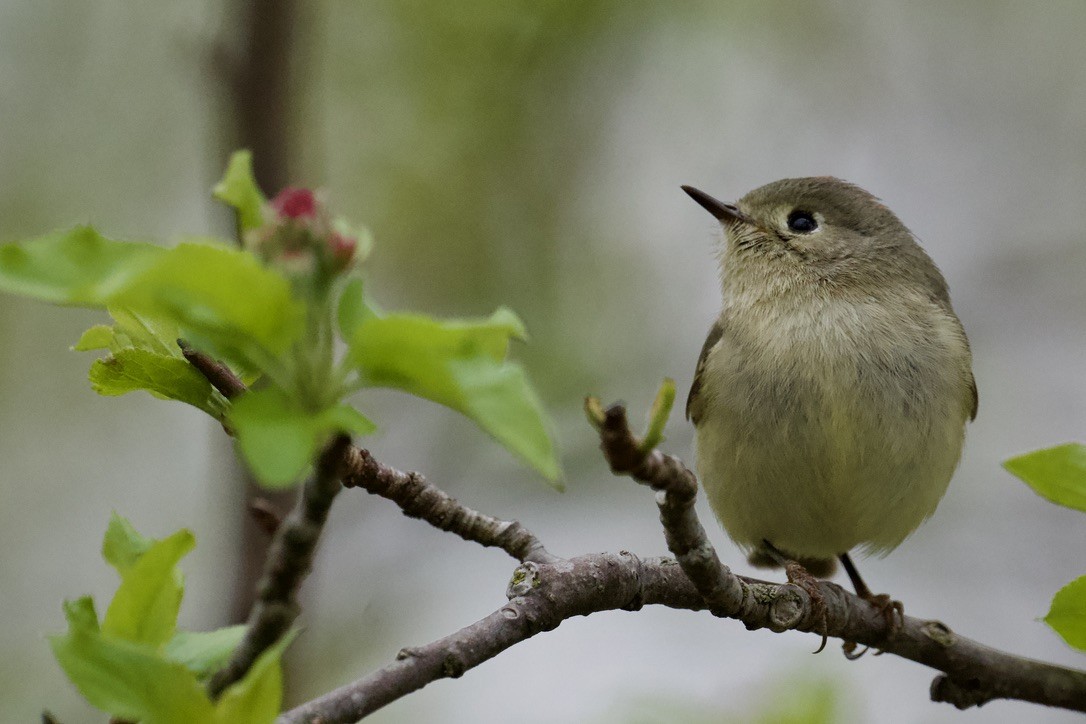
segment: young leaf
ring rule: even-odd
[[[113,598],[102,623],[103,634],[113,637],[156,647],[173,638],[184,586],[176,567],[178,561],[194,547],[195,541],[191,532],[183,529],[165,539],[156,542],[131,565],[121,571],[122,581]]]
[[[107,349],[114,343],[114,331],[112,327],[108,325],[96,325],[84,331],[80,338],[72,348],[75,351],[90,351],[102,349]]]
[[[1070,645],[1080,650],[1086,651],[1086,574],[1071,582],[1056,593],[1052,601],[1049,613],[1045,616],[1044,621]]]
[[[512,311],[500,309],[489,320],[461,320],[441,321],[417,315],[391,315],[384,317],[366,317],[349,340],[349,359],[359,370],[365,383],[371,386],[394,387],[442,404],[464,414],[552,482],[559,479],[560,471],[541,404],[520,365],[504,360],[510,337],[525,337],[524,326]]]
[[[110,300],[113,305],[132,309],[153,317],[166,319],[178,325],[186,338],[196,335],[203,347],[219,356],[254,362],[257,367],[269,356],[274,356],[286,350],[301,334],[305,312],[303,304],[292,296],[290,282],[280,274],[265,267],[249,253],[217,244],[183,243],[159,256],[153,264]]]
[[[244,636],[246,629],[244,623],[207,632],[192,632],[178,631],[165,646],[162,653],[167,659],[183,665],[199,677],[209,676],[223,666]]]
[[[78,227],[70,230],[55,232],[34,239],[0,246],[0,290],[54,303],[93,306],[104,306],[112,294],[137,276],[166,250],[148,243],[124,242],[107,239],[90,227]]]
[[[128,520],[113,511],[103,542],[102,551],[102,557],[122,575],[129,569],[154,545],[155,541],[138,533]]]
[[[217,183],[212,192],[214,197],[235,209],[240,230],[245,231],[259,226],[263,223],[262,210],[265,199],[256,183],[252,168],[252,153],[247,150],[240,150],[233,153],[228,164],[224,177]]]
[[[364,287],[363,280],[358,277],[352,277],[344,287],[340,295],[337,310],[337,322],[341,337],[346,340],[350,340],[361,323],[369,316],[373,316],[374,312],[367,303],[364,297]]]
[[[282,692],[282,673],[280,660],[283,652],[295,638],[297,631],[290,631],[258,657],[244,678],[225,690],[217,703],[215,711],[216,721],[225,724],[270,724],[274,722],[281,708]]]
[[[1071,443],[1051,448],[1035,451],[1005,461],[1004,466],[1008,471],[1025,481],[1036,493],[1053,502],[1064,506],[1086,512],[1086,444]]]
[[[343,405],[315,412],[305,410],[278,387],[248,392],[235,400],[229,413],[229,422],[236,432],[239,447],[254,474],[261,483],[269,487],[284,487],[295,483],[309,465],[329,435],[338,430],[359,435],[372,433],[376,426],[355,410]]]
[[[170,356],[164,356],[143,350],[126,349],[94,362],[88,374],[93,390],[102,396],[116,396],[143,389],[159,399],[170,399],[184,402],[197,408],[216,418],[221,418],[226,409],[225,403],[206,379],[186,361]]]
[[[49,637],[50,644],[56,658],[68,677],[91,704],[120,719],[142,722],[146,724],[186,724],[213,720],[213,708],[195,676],[183,666],[160,658],[151,646],[111,638],[99,631],[90,596],[65,604],[65,612],[69,625],[68,633]]]
[[[211,385],[183,356],[177,344],[179,332],[176,324],[118,308],[110,308],[116,323],[112,327],[98,325],[86,331],[73,348],[77,350],[108,349],[112,354],[94,362],[88,375],[93,389],[99,394],[107,396],[119,395],[138,390],[145,390],[156,397],[181,401],[201,409],[217,419],[222,419],[227,407],[226,400]]]
[[[100,628],[97,614],[92,596],[84,596],[74,601],[64,601],[63,608],[66,619],[72,628],[94,633],[98,633]]]

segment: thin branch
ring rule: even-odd
[[[628,475],[662,494],[657,499],[668,548],[702,596],[711,612],[718,616],[733,617],[743,609],[743,595],[737,579],[719,559],[694,510],[698,486],[696,477],[679,459],[651,448],[646,454],[644,444],[632,434],[628,426],[625,407],[614,404],[604,412],[599,430],[602,450],[614,473]]]
[[[548,552],[536,536],[516,521],[504,521],[479,512],[462,504],[435,486],[427,482],[421,474],[414,472],[403,472],[380,463],[366,450],[351,448],[346,453],[344,486],[361,488],[372,494],[378,495],[396,503],[406,516],[420,519],[443,531],[452,532],[466,540],[501,549],[520,562],[549,563],[560,560]]]
[[[661,604],[675,608],[702,609],[701,598],[672,561],[656,559],[643,561],[629,553],[590,555],[550,564],[525,563],[516,569],[507,592],[509,602],[486,617],[453,634],[423,646],[401,649],[393,663],[354,683],[335,690],[281,715],[277,724],[335,724],[354,722],[438,679],[458,677],[509,648],[541,632],[552,630],[566,619],[605,610],[636,610],[645,604]]]
[[[237,396],[248,389],[243,381],[232,372],[227,365],[192,347],[185,340],[178,339],[177,343],[187,361],[196,369],[228,400]]]
[[[315,474],[304,486],[297,504],[280,525],[270,546],[263,576],[258,586],[258,594],[250,613],[244,638],[232,655],[227,665],[213,676],[208,686],[209,692],[213,698],[218,696],[231,684],[241,679],[260,655],[287,633],[300,611],[296,598],[298,588],[311,567],[318,540],[333,500],[340,490],[345,453],[350,445],[349,435],[337,435],[324,450],[317,461]]]
[[[351,447],[344,452],[343,469],[343,486],[360,488],[396,503],[407,516],[420,519],[443,531],[452,532],[464,539],[488,547],[498,547],[518,561],[553,562],[559,559],[548,552],[536,536],[516,521],[504,521],[469,508],[425,480],[421,473],[404,472],[380,463],[367,450]],[[199,371],[229,400],[247,389],[244,383],[224,364],[178,340],[185,358]]]

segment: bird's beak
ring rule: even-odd
[[[726,223],[741,222],[752,225],[756,225],[751,219],[734,205],[725,203],[698,189],[688,185],[682,185],[681,188],[696,202],[705,209],[717,219]]]

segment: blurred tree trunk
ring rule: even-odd
[[[260,187],[270,195],[287,185],[295,176],[296,141],[292,113],[296,108],[296,70],[298,66],[300,40],[306,37],[301,27],[303,18],[298,0],[238,0],[225,10],[224,28],[213,55],[213,73],[222,92],[220,110],[223,145],[215,150],[214,169],[221,169],[232,150],[245,147],[252,150],[255,176]],[[294,491],[270,492],[259,488],[232,451],[232,442],[223,443],[233,471],[232,479],[245,490],[228,498],[237,508],[236,517],[238,548],[236,573],[223,592],[231,598],[230,623],[243,623],[248,617],[270,540],[266,526],[261,526],[249,508],[254,500],[262,499],[279,519],[290,509],[296,496]]]

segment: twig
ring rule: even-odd
[[[346,453],[344,487],[359,487],[396,503],[407,516],[423,520],[443,531],[452,532],[466,540],[501,549],[520,562],[549,563],[560,560],[548,552],[536,536],[516,521],[504,521],[479,512],[462,504],[435,486],[427,482],[420,473],[399,471],[376,461],[368,451],[352,447]]]
[[[694,508],[698,486],[696,477],[679,459],[654,449],[646,451],[643,442],[634,436],[628,426],[625,407],[613,404],[603,414],[599,430],[602,450],[614,473],[628,475],[659,492],[657,501],[668,547],[699,592],[714,615],[732,617],[744,609],[743,593],[737,579],[719,559],[696,515]]]
[[[177,343],[187,361],[202,374],[228,401],[246,391],[247,387],[225,364],[214,359],[208,355],[195,349],[182,339],[178,339]]]
[[[319,457],[314,475],[304,486],[297,504],[280,525],[270,546],[263,576],[258,586],[258,595],[249,616],[245,635],[225,667],[212,677],[207,689],[213,698],[218,696],[231,684],[241,679],[259,656],[289,630],[300,610],[296,598],[297,589],[311,567],[317,543],[333,500],[340,490],[345,453],[350,445],[349,435],[337,435]]]

